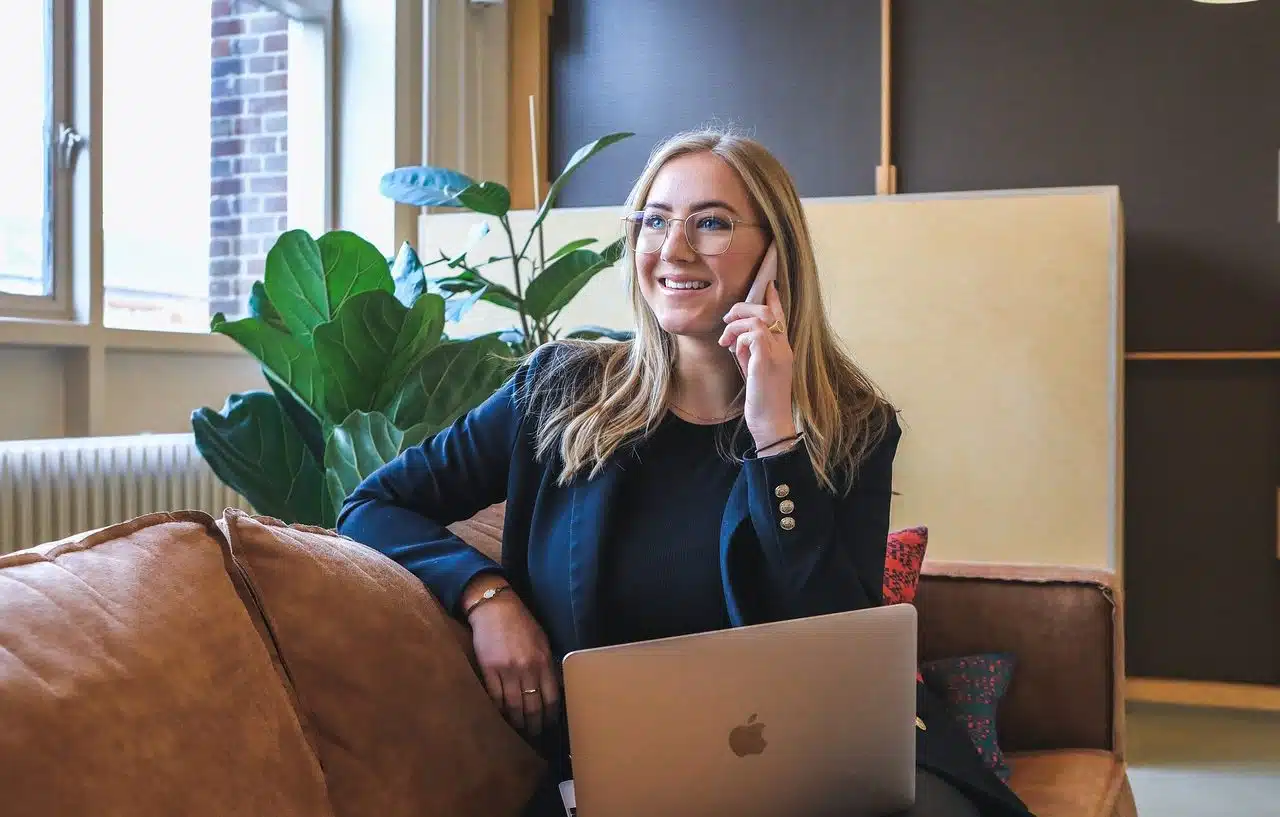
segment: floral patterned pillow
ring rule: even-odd
[[[918,526],[891,532],[888,536],[882,593],[884,604],[914,603],[923,562],[928,543],[928,526]]]
[[[929,661],[921,665],[926,685],[946,701],[950,712],[966,731],[986,766],[1002,780],[1007,781],[1012,773],[998,742],[996,715],[999,705],[1009,686],[1016,661],[1013,655],[1005,653],[989,653]]]
[[[928,526],[917,526],[892,532],[888,535],[882,592],[883,604],[914,603],[925,553],[928,543]],[[923,682],[922,676],[917,671],[917,683]]]

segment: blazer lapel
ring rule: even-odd
[[[608,532],[609,512],[620,483],[623,466],[619,463],[626,457],[614,457],[595,478],[588,480],[584,477],[577,478],[572,486],[569,550],[569,600],[579,649],[598,646],[600,634],[597,599],[600,551],[604,539]]]

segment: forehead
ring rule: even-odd
[[[734,169],[718,156],[709,152],[698,152],[677,157],[665,163],[655,177],[647,197],[646,205],[663,204],[675,211],[686,211],[713,201],[723,201],[741,216],[752,211],[750,197],[744,184]]]

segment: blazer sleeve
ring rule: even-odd
[[[746,460],[749,517],[761,547],[760,564],[767,587],[760,589],[777,613],[790,617],[810,616],[880,605],[889,522],[893,465],[902,430],[894,414],[885,433],[863,462],[851,490],[836,494],[822,486],[802,445],[776,456]]]
[[[462,591],[475,575],[485,572],[503,573],[501,566],[448,530],[447,525],[469,518],[479,511],[505,499],[516,441],[524,426],[523,415],[518,401],[533,362],[522,366],[497,392],[445,429],[410,448],[369,475],[345,501],[337,517],[337,532],[375,549],[402,565],[423,581],[445,608],[456,616]]]

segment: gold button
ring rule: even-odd
[[[927,727],[921,718],[917,716],[915,720],[915,724],[918,729],[922,731],[927,731]]]
[[[787,497],[790,491],[789,485],[784,483],[777,485],[774,492],[776,497],[780,499]]]
[[[785,516],[781,518],[779,523],[782,528],[789,531],[795,528],[795,520],[789,516]]]
[[[791,514],[794,510],[794,502],[788,499],[780,502],[779,505],[779,511],[784,514]]]

